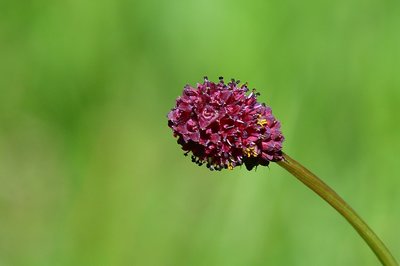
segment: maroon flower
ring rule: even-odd
[[[168,114],[168,124],[185,153],[185,155],[192,151],[192,161],[200,165],[205,163],[210,170],[220,170],[224,168],[231,169],[236,166],[245,164],[248,171],[259,165],[267,166],[271,162],[284,160],[281,151],[284,138],[280,130],[280,122],[272,115],[271,108],[262,103],[257,102],[258,93],[253,90],[249,95],[245,94],[248,90],[247,83],[239,87],[240,81],[233,80],[226,85],[221,76],[219,83],[210,82],[206,77],[203,83],[194,88],[188,85],[184,87],[183,95],[177,98],[176,105]]]

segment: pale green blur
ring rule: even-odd
[[[272,107],[285,135],[284,150],[320,176],[350,203],[386,243],[396,257],[400,258],[400,9],[400,2],[392,0],[286,1],[236,1],[222,0],[186,1],[182,0],[154,1],[101,0],[97,1],[6,1],[0,2],[0,266],[106,265],[168,266],[321,265],[378,265],[377,259],[353,229],[335,211],[277,165],[251,172],[238,168],[232,171],[212,172],[191,162],[180,149],[167,126],[166,116],[186,82],[195,85],[206,75],[213,81],[222,76],[247,81],[261,93],[260,99]]]

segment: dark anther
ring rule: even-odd
[[[257,91],[254,87],[252,90],[253,95],[254,94],[256,95],[254,96],[258,96],[261,94],[258,92]]]

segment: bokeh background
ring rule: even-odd
[[[250,0],[246,1],[213,0],[128,1],[124,0],[68,1],[25,0],[0,2],[0,265],[136,265],[140,266],[189,265],[378,265],[377,259],[353,229],[331,208],[277,165],[251,172],[238,168],[231,171],[211,172],[190,162],[190,158],[184,157],[167,125],[166,115],[185,84],[201,82],[204,75],[215,81],[220,76],[247,81],[261,93],[260,99],[270,105],[282,123],[285,136],[284,150],[318,174],[351,204],[388,245],[396,257],[400,259],[400,138],[400,2],[395,0],[283,1]]]

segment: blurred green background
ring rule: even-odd
[[[238,168],[232,171],[213,172],[192,163],[183,154],[167,125],[166,115],[186,83],[197,84],[205,74],[214,81],[220,76],[246,81],[261,92],[261,99],[272,107],[286,137],[284,150],[318,174],[351,204],[387,244],[396,257],[400,259],[400,155],[400,2],[395,0],[283,1],[174,0],[168,1],[137,1],[115,0],[83,1],[8,0],[0,2],[0,266],[29,265],[208,265],[378,265],[377,259],[353,229],[331,208],[277,165],[251,172]]]

